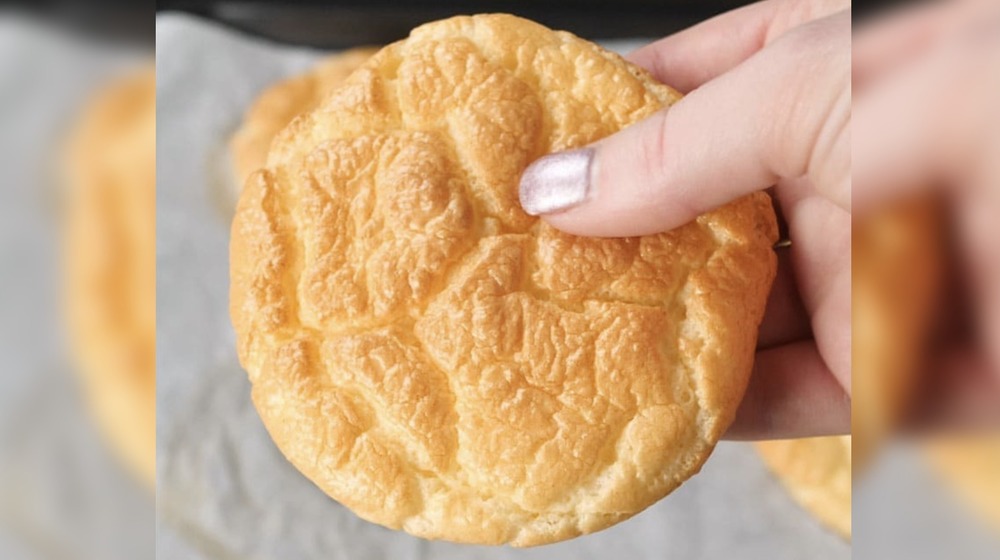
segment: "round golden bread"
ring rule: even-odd
[[[517,191],[520,174],[531,161],[549,152],[583,146],[642,119],[681,97],[637,67],[587,41],[509,15],[479,15],[428,23],[372,57],[314,111],[299,117],[274,140],[267,168],[251,176],[239,201],[231,238],[231,308],[240,358],[252,381],[254,402],[274,441],[289,460],[324,491],[366,519],[422,537],[529,547],[603,529],[646,508],[698,471],[733,417],[748,380],[758,327],[775,269],[776,222],[770,200],[764,192],[743,198],[672,232],[640,238],[594,239],[565,235],[520,210]]]
[[[155,330],[155,70],[150,68],[113,84],[88,105],[71,140],[68,161],[68,181],[65,247],[67,316],[74,349],[85,383],[85,389],[99,423],[130,466],[149,483],[155,482]]]
[[[924,198],[903,202],[855,220],[852,230],[852,431],[857,454],[856,467],[865,466],[905,413],[917,384],[917,372],[931,327],[941,272],[942,229],[934,199]]]
[[[932,465],[954,491],[994,529],[1000,531],[1000,434],[981,434],[955,437],[933,441],[928,445],[928,452]]]
[[[757,442],[755,446],[767,465],[783,484],[795,501],[827,526],[846,539],[851,539],[852,467],[852,444],[850,436],[825,437]]]
[[[315,107],[329,93],[339,85],[357,68],[378,50],[373,48],[359,48],[328,56],[308,72],[275,83],[262,92],[245,114],[243,122],[230,141],[230,150],[233,167],[241,187],[250,174],[264,166],[270,145],[276,134],[290,123],[293,118]]]

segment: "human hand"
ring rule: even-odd
[[[792,247],[779,251],[779,269],[760,330],[754,374],[728,437],[754,439],[847,433],[850,426],[850,301],[851,17],[849,1],[766,0],[719,16],[642,48],[627,57],[688,96],[634,126],[582,150],[541,158],[524,172],[519,192],[523,209],[570,233],[593,236],[634,236],[669,230],[742,196],[775,185],[774,194],[788,229]]]
[[[934,319],[936,331],[919,358],[923,371],[914,372],[912,383],[924,385],[911,405],[905,427],[922,431],[952,431],[1000,425],[1000,222],[1000,107],[996,102],[1000,95],[1000,6],[990,2],[933,2],[909,8],[860,26],[855,38],[853,62],[856,128],[852,166],[855,218],[864,221],[907,198],[934,196],[948,230],[941,242],[948,241],[941,310]]]

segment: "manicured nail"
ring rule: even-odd
[[[522,175],[519,188],[519,197],[523,210],[530,215],[546,214],[568,209],[581,203],[587,198],[590,190],[590,170],[594,152],[593,148],[584,148],[554,154],[541,158],[530,165]]]

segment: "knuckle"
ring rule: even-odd
[[[670,134],[668,120],[666,116],[668,109],[663,109],[653,114],[645,121],[638,124],[642,129],[641,137],[642,141],[633,144],[636,151],[637,177],[641,178],[634,187],[642,197],[648,200],[654,195],[655,185],[660,183],[661,178],[665,176],[665,162]]]
[[[830,156],[842,152],[845,140],[849,154],[849,135],[851,108],[850,27],[830,22],[815,22],[793,30],[773,46],[777,52],[775,63],[783,66],[781,81],[784,87],[777,93],[775,121],[771,131],[772,153],[778,156],[773,163],[778,174],[785,177],[797,177],[809,174]]]

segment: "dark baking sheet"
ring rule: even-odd
[[[432,2],[404,2],[384,0],[346,0],[332,1],[300,0],[279,2],[256,0],[165,0],[157,3],[160,10],[185,11],[220,21],[253,34],[286,43],[331,48],[373,43],[382,44],[405,37],[412,28],[422,23],[459,14],[506,12],[532,19],[553,28],[564,29],[589,38],[625,38],[661,36],[746,3],[742,0],[573,0],[569,1],[547,0],[504,2],[493,0],[440,0]]]

